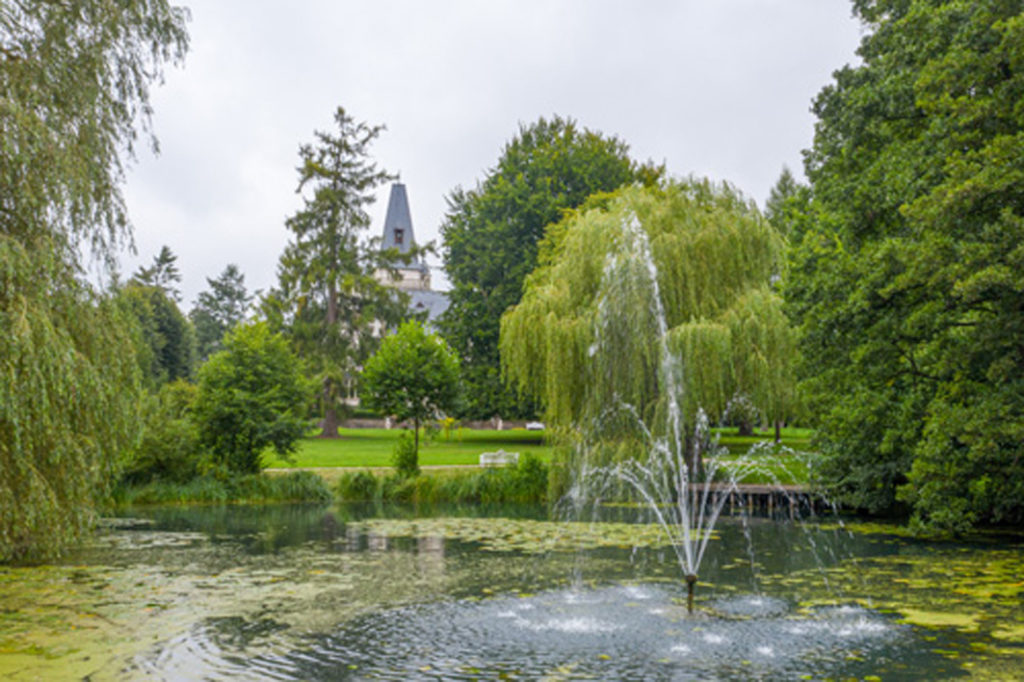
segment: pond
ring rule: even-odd
[[[267,506],[134,509],[106,522],[89,545],[55,566],[0,568],[0,677],[18,679],[542,679],[938,679],[963,676],[1008,680],[1024,669],[1024,543],[1020,537],[981,536],[970,542],[927,543],[902,535],[897,528],[824,519],[813,523],[722,517],[701,570],[695,613],[687,613],[680,569],[657,526],[635,509],[608,509],[602,522],[551,522],[543,509],[372,509],[356,507]]]

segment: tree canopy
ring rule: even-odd
[[[196,350],[196,341],[193,327],[164,288],[132,282],[120,289],[116,295],[116,301],[135,323],[136,341],[134,348],[145,387],[156,391],[162,384],[180,379],[192,379]]]
[[[176,302],[180,302],[181,298],[180,290],[176,286],[182,278],[177,266],[177,255],[165,244],[153,259],[153,263],[148,267],[140,266],[132,278],[132,282],[146,286],[159,288],[168,296]]]
[[[477,418],[528,416],[535,408],[505,389],[500,378],[499,341],[500,319],[505,311],[520,300],[524,280],[537,264],[537,245],[547,225],[561,219],[564,211],[581,205],[592,193],[609,192],[632,182],[651,182],[659,176],[662,169],[638,165],[629,158],[627,145],[619,139],[581,128],[573,120],[556,117],[521,126],[517,136],[505,146],[496,165],[473,190],[454,189],[448,197],[448,209],[442,225],[446,271],[452,284],[449,307],[440,324],[443,334],[461,358],[467,387],[466,416]]]
[[[118,247],[131,239],[121,188],[125,163],[148,124],[150,83],[160,78],[164,63],[181,59],[187,47],[186,11],[161,0],[110,2],[84,1],[71,3],[24,2],[0,4],[0,489],[0,560],[54,556],[88,527],[96,500],[104,495],[122,457],[137,437],[138,376],[132,351],[131,322],[106,297],[95,294],[78,279],[83,251],[112,266]]]
[[[221,341],[226,333],[245,318],[253,297],[245,287],[245,277],[236,264],[228,264],[216,279],[207,278],[208,290],[201,292],[189,315],[195,329],[198,359],[203,361],[215,352],[221,349]]]
[[[767,219],[780,233],[792,242],[798,242],[812,221],[813,212],[811,208],[812,193],[810,187],[798,182],[788,167],[784,166],[775,185],[771,188],[764,212]]]
[[[459,360],[440,336],[427,332],[419,320],[410,320],[403,323],[396,332],[383,340],[378,350],[367,362],[361,377],[361,397],[368,407],[396,417],[401,421],[412,420],[414,432],[414,457],[418,454],[419,428],[424,420],[449,412],[455,407],[459,392]],[[414,459],[412,469],[416,468]]]
[[[224,338],[224,349],[211,357],[200,369],[198,375],[198,391],[192,411],[202,445],[208,449],[214,460],[230,471],[240,473],[257,473],[262,469],[261,458],[263,450],[271,446],[279,455],[286,456],[294,451],[296,442],[303,436],[307,427],[305,416],[311,392],[299,361],[282,335],[272,333],[266,323],[255,322],[238,326]]]
[[[501,358],[508,380],[546,406],[545,420],[555,425],[592,429],[599,424],[613,439],[624,422],[611,413],[625,405],[647,425],[654,426],[671,398],[681,406],[685,423],[692,424],[699,407],[716,419],[737,390],[749,394],[772,420],[790,416],[795,405],[793,368],[795,339],[770,282],[783,265],[784,240],[741,195],[729,188],[704,181],[671,182],[660,188],[626,187],[596,207],[577,212],[549,229],[538,269],[527,278],[522,301],[502,318]],[[667,358],[680,363],[678,370],[666,371]]]
[[[901,500],[912,508],[919,523],[958,530],[980,522],[1024,521],[1024,353],[1019,340],[1024,337],[1024,111],[1024,15],[1019,1],[856,0],[854,10],[870,29],[859,49],[863,64],[843,68],[815,100],[816,133],[805,161],[819,215],[795,251],[787,293],[791,313],[800,324],[810,402],[819,408],[819,437],[833,489],[851,504],[876,511],[893,510]]]
[[[299,191],[312,190],[304,196],[303,207],[285,222],[293,236],[279,262],[279,287],[270,293],[263,305],[264,313],[287,332],[319,381],[324,437],[337,437],[346,386],[353,382],[358,367],[377,345],[371,330],[376,323],[393,324],[406,314],[407,297],[397,290],[381,285],[373,275],[380,267],[388,267],[386,255],[362,238],[371,221],[365,208],[375,200],[374,188],[392,177],[369,160],[369,146],[383,128],[355,122],[340,106],[335,114],[337,133],[315,132],[317,143],[300,146]]]

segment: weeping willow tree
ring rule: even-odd
[[[795,350],[792,333],[770,282],[781,273],[784,240],[739,193],[728,186],[693,180],[651,189],[631,187],[595,201],[550,228],[542,248],[540,265],[526,281],[522,301],[502,318],[501,353],[505,378],[522,392],[543,402],[548,423],[566,433],[583,433],[604,443],[615,458],[634,453],[639,433],[668,428],[666,414],[676,406],[684,425],[693,425],[699,408],[715,420],[738,391],[752,397],[767,419],[782,420],[795,408],[792,372]],[[685,427],[686,438],[692,437],[692,427]]]
[[[0,466],[0,561],[49,557],[74,540],[91,524],[95,501],[103,499],[138,431],[139,374],[134,354],[131,322],[117,304],[82,287],[64,265],[39,257],[12,239],[0,236]]]
[[[94,509],[138,432],[139,375],[134,353],[136,332],[118,304],[82,284],[81,253],[91,250],[97,261],[113,266],[119,247],[131,239],[120,185],[124,177],[124,157],[131,157],[139,131],[148,129],[150,82],[160,78],[164,62],[181,59],[187,46],[186,11],[161,0],[49,2],[0,2],[0,562],[54,556],[88,526]]]

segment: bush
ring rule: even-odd
[[[407,432],[403,432],[400,436],[393,450],[391,462],[398,476],[404,478],[415,477],[419,475],[420,471],[418,464],[417,448],[413,437]]]
[[[183,379],[162,386],[156,395],[145,396],[140,414],[143,421],[142,438],[122,473],[122,480],[131,485],[139,485],[157,480],[175,483],[185,483],[197,475],[203,455],[197,430],[189,415],[196,396],[196,387]]]
[[[337,482],[335,491],[337,496],[344,501],[363,502],[380,500],[382,496],[382,478],[376,476],[368,471],[360,471],[352,473],[345,473]]]

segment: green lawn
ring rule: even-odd
[[[738,430],[734,427],[729,428],[716,428],[712,431],[719,435],[719,443],[727,448],[731,454],[742,454],[747,452],[751,446],[759,442],[774,440],[774,430],[770,429],[764,432],[756,431],[754,436],[745,437],[737,436]],[[782,445],[798,451],[808,451],[810,447],[810,439],[814,433],[812,429],[790,427],[781,429]]]
[[[293,463],[285,462],[271,453],[264,455],[264,463],[270,467],[390,467],[392,449],[403,430],[397,429],[341,429],[342,439],[307,438],[301,441]],[[530,452],[544,461],[551,460],[552,447],[544,443],[544,432],[513,429],[500,431],[459,429],[447,439],[440,432],[429,438],[420,437],[419,465],[424,466],[478,465],[480,453],[502,449],[524,455]]]
[[[300,442],[294,462],[288,463],[270,453],[263,456],[267,467],[390,467],[392,450],[402,430],[398,429],[341,429],[342,439],[306,438]],[[421,438],[419,465],[429,466],[476,465],[482,452],[504,449],[509,452],[531,453],[547,463],[552,457],[552,446],[544,442],[544,432],[515,429],[501,431],[460,429],[447,438],[440,432],[429,438]],[[732,454],[744,453],[756,442],[773,439],[772,431],[743,438],[735,435],[736,428],[713,430],[719,434],[721,444],[727,447]],[[783,444],[797,450],[807,450],[812,429],[787,428],[782,430]]]

